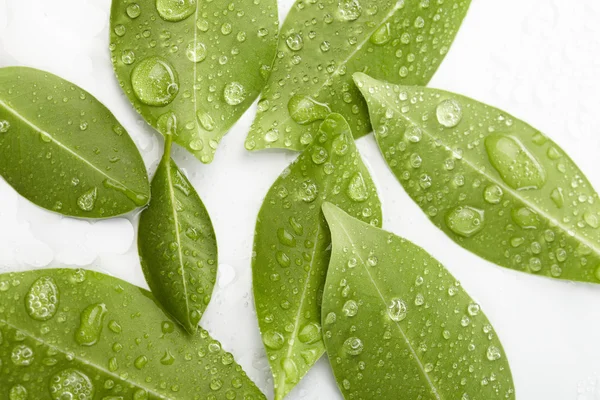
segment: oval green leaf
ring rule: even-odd
[[[277,5],[275,0],[257,0],[245,3],[233,3],[227,0],[204,1],[198,0],[113,0],[111,14],[111,48],[113,65],[119,82],[131,102],[146,121],[162,133],[166,134],[164,127],[168,113],[175,113],[181,122],[174,141],[188,150],[204,163],[210,163],[222,137],[252,103],[266,82],[275,53],[278,29]]]
[[[217,245],[215,233],[208,213],[197,193],[189,181],[170,157],[171,135],[167,135],[164,157],[158,167],[151,186],[152,199],[148,208],[142,212],[139,223],[138,246],[142,267],[148,284],[154,296],[173,317],[182,324],[188,332],[195,333],[199,322],[210,300],[217,274]]]
[[[463,399],[515,399],[515,393],[508,361],[501,344],[488,319],[455,279],[442,265],[421,248],[399,237],[353,218],[329,202],[322,206],[331,232],[333,247],[323,299],[323,328],[326,347],[337,382],[346,399]]]
[[[325,201],[333,202],[357,217],[376,225],[381,225],[381,205],[373,182],[355,146],[351,131],[347,123],[340,115],[332,114],[322,123],[314,142],[286,169],[269,190],[258,216],[255,235],[253,267],[253,289],[259,325],[274,377],[275,399],[282,399],[299,381],[324,352],[321,331],[321,299],[330,253],[330,237],[321,209],[321,204]]]
[[[558,145],[534,128],[502,111],[459,95],[438,90],[413,87],[403,87],[375,80],[363,74],[357,74],[354,79],[367,100],[378,143],[388,165],[409,194],[436,225],[461,246],[488,260],[504,267],[534,274],[563,279],[598,283],[600,279],[600,203],[596,192],[579,168]]]
[[[426,85],[446,55],[470,4],[470,0],[456,0],[441,2],[414,0],[329,0],[317,2],[298,0],[292,8],[282,27],[277,55],[271,75],[263,91],[256,118],[246,141],[246,149],[251,150],[270,148],[285,148],[300,150],[310,144],[318,129],[318,121],[324,119],[330,111],[342,114],[353,128],[355,137],[363,136],[371,131],[366,104],[352,81],[352,73],[362,71],[388,81],[410,85]]]
[[[149,292],[118,279],[95,272],[82,270],[54,269],[0,275],[0,359],[3,363],[0,378],[0,398],[9,400],[9,393],[22,393],[22,398],[49,399],[189,399],[196,398],[231,399],[266,399],[235,362],[231,354],[222,350],[221,345],[203,329],[196,335],[189,335],[166,315]]]
[[[87,218],[108,218],[129,212],[146,204],[149,198],[149,184],[145,166],[137,148],[127,133],[109,110],[90,94],[75,85],[49,73],[26,67],[0,67],[0,175],[20,194],[38,206],[69,216]]]

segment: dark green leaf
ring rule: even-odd
[[[0,376],[0,398],[9,400],[9,393],[21,393],[20,400],[25,392],[32,399],[77,399],[81,400],[102,399],[233,399],[266,399],[235,362],[232,355],[222,350],[221,345],[203,329],[196,335],[189,335],[163,312],[149,292],[117,279],[95,272],[80,270],[54,269],[0,275],[0,357],[2,368]]]
[[[557,278],[598,283],[600,279],[600,205],[597,193],[577,166],[559,146],[531,126],[502,111],[462,96],[438,90],[399,86],[377,81],[363,74],[357,74],[354,78],[367,100],[378,143],[389,166],[407,191],[434,223],[460,245],[484,258],[507,268]]]
[[[149,206],[141,215],[139,224],[138,247],[143,270],[148,284],[154,295],[167,311],[191,333],[196,331],[200,320],[209,302],[216,278],[217,260],[217,243],[210,217],[201,200],[191,184],[170,157],[172,135],[167,135],[164,156],[152,181],[152,199]]]
[[[274,375],[275,399],[282,399],[300,380],[324,352],[321,331],[321,299],[330,253],[330,236],[321,211],[321,204],[325,201],[333,202],[357,217],[376,225],[381,225],[381,205],[371,178],[356,149],[350,128],[347,123],[340,115],[332,114],[322,123],[315,140],[282,174],[272,186],[259,213],[255,236],[253,264],[253,289],[260,329]]]
[[[333,247],[323,300],[323,325],[326,348],[339,386],[346,399],[400,399],[404,400],[425,399],[435,400],[514,399],[515,394],[509,365],[501,344],[488,320],[481,310],[446,269],[422,249],[399,237],[355,219],[330,203],[325,203],[322,208],[331,231]]]
[[[427,84],[447,53],[470,4],[470,0],[425,1],[421,0],[337,0],[313,1],[297,0],[283,25],[277,55],[269,81],[263,91],[256,118],[246,141],[246,148],[250,150],[273,147],[300,150],[311,142],[318,129],[318,123],[331,111],[342,114],[353,128],[355,137],[363,136],[371,131],[366,104],[351,81],[353,72],[366,72],[378,78],[409,85],[423,85]]]
[[[15,190],[38,206],[70,216],[89,218],[106,218],[126,213],[146,204],[149,198],[149,183],[144,163],[133,141],[108,109],[86,91],[52,74],[25,67],[0,68],[0,174]]]
[[[222,137],[252,103],[264,85],[275,53],[278,29],[277,5],[275,0],[259,0],[236,3],[225,0],[204,1],[196,0],[113,0],[111,14],[111,48],[113,65],[121,85],[138,112],[153,126],[165,135],[164,126],[169,115],[173,112],[181,122],[174,141],[187,149],[205,164],[211,162],[218,144]]]

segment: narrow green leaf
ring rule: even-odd
[[[20,194],[38,206],[69,216],[88,218],[106,218],[126,213],[146,204],[149,198],[149,185],[145,166],[137,148],[125,130],[106,107],[86,91],[54,75],[34,69],[22,67],[0,68],[0,175]]]
[[[82,270],[54,269],[0,275],[0,357],[2,368],[0,376],[0,398],[61,399],[132,399],[136,400],[155,399],[266,399],[235,362],[232,355],[222,350],[221,345],[203,329],[196,335],[189,335],[169,318],[158,306],[150,293],[121,280],[95,272]],[[20,393],[21,397],[9,397],[9,393]]]
[[[450,399],[462,400],[475,399],[515,399],[515,394],[509,364],[501,344],[489,321],[481,310],[446,269],[421,248],[399,237],[355,219],[330,203],[325,203],[322,208],[331,231],[333,247],[323,299],[323,327],[326,347],[338,384],[346,399]]]
[[[209,215],[195,189],[170,157],[172,135],[167,135],[164,156],[152,181],[152,199],[149,206],[141,215],[139,225],[138,246],[142,267],[148,284],[154,295],[167,311],[191,333],[196,332],[200,320],[210,300],[216,279],[217,269],[217,245],[215,233]],[[169,124],[175,128],[175,120]]]
[[[363,136],[371,130],[366,105],[352,82],[353,72],[366,72],[378,78],[410,85],[423,85],[427,84],[447,53],[470,4],[470,0],[424,1],[420,0],[327,0],[318,2],[298,0],[292,8],[283,25],[276,58],[271,75],[263,91],[256,118],[246,141],[246,149],[251,150],[270,148],[285,148],[300,150],[311,142],[318,129],[318,121],[324,119],[330,111],[342,114],[353,128],[355,137]]]
[[[253,102],[266,82],[275,53],[278,30],[278,17],[276,0],[259,0],[236,3],[226,0],[203,1],[199,0],[113,0],[111,14],[111,48],[113,65],[120,83],[131,102],[148,123],[165,135],[164,126],[169,115],[173,112],[181,122],[174,141],[188,150],[204,163],[211,163],[219,142],[223,136]]]
[[[377,81],[363,74],[355,74],[355,80],[367,100],[378,143],[388,165],[409,194],[436,225],[460,245],[480,256],[507,268],[557,278],[598,283],[600,279],[600,205],[598,195],[578,167],[558,145],[527,124],[502,111],[462,96],[438,90],[399,86]]]
[[[357,217],[376,225],[381,225],[381,205],[371,178],[355,146],[350,128],[341,115],[331,114],[322,124],[314,142],[286,169],[269,190],[258,216],[255,235],[253,267],[253,289],[260,329],[274,377],[275,399],[282,399],[299,381],[324,352],[321,331],[321,299],[330,253],[330,237],[321,209],[321,204],[325,201],[333,202]]]

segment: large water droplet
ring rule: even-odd
[[[17,345],[12,349],[11,354],[11,360],[14,365],[19,366],[30,366],[34,359],[34,352],[29,346],[25,345]]]
[[[553,201],[558,208],[562,208],[564,204],[564,200],[563,189],[559,187],[558,187],[554,189],[553,189],[550,196],[552,201]]]
[[[132,190],[128,188],[123,184],[119,182],[115,181],[111,179],[107,179],[103,181],[103,186],[109,189],[112,189],[122,193],[136,205],[139,207],[144,206],[148,201],[148,195],[141,193],[137,193]]]
[[[12,387],[9,393],[9,400],[27,400],[28,398],[28,393],[25,387],[19,384]]]
[[[486,352],[486,356],[488,360],[493,361],[497,360],[501,358],[501,352],[499,348],[495,346],[492,345],[488,347]]]
[[[485,201],[491,204],[498,204],[502,201],[503,195],[503,191],[501,187],[497,185],[493,184],[486,187],[484,193],[484,197]]]
[[[347,339],[346,339],[343,345],[344,350],[349,354],[355,356],[361,354],[364,348],[364,344],[363,344],[362,340],[356,337],[351,337]]]
[[[141,8],[139,4],[135,3],[131,3],[127,6],[126,11],[127,15],[132,19],[135,19],[139,17],[141,13]]]
[[[456,100],[451,99],[445,100],[438,104],[436,111],[436,115],[439,123],[447,128],[451,128],[455,127],[459,124],[462,119],[462,110],[460,104]]]
[[[353,300],[348,300],[343,306],[342,311],[345,316],[349,317],[353,317],[357,315],[359,308],[358,304]]]
[[[300,190],[300,198],[305,202],[309,203],[313,201],[317,198],[318,192],[318,187],[312,180],[308,179],[302,183]]]
[[[49,388],[50,393],[53,400],[92,400],[94,396],[94,387],[89,377],[80,371],[73,369],[66,369],[56,374],[50,379]]]
[[[370,40],[373,44],[379,45],[383,45],[391,40],[390,24],[391,23],[387,22],[381,26],[371,35]]]
[[[347,188],[347,194],[351,199],[355,201],[360,202],[366,201],[369,197],[369,193],[367,188],[363,177],[361,173],[357,171],[353,176],[350,181]]]
[[[93,187],[95,188],[90,189],[81,195],[77,200],[77,204],[80,209],[84,211],[89,212],[93,210],[94,208],[97,196],[97,188]]]
[[[402,299],[396,298],[392,299],[387,309],[388,316],[394,321],[397,322],[401,321],[405,319],[407,315],[407,305]]]
[[[338,4],[338,12],[339,16],[342,20],[349,21],[353,21],[357,19],[361,16],[362,12],[362,7],[358,0],[340,0]]]
[[[282,348],[284,344],[285,340],[282,334],[274,330],[270,330],[263,334],[263,341],[265,345],[269,348],[274,350],[278,350]]]
[[[164,59],[159,57],[148,57],[137,64],[134,68],[131,77],[131,81],[134,92],[136,96],[142,103],[153,106],[164,106],[170,104],[176,97],[179,91],[179,82],[177,73],[170,63]]]
[[[312,344],[317,342],[321,340],[321,327],[319,323],[312,322],[305,325],[300,331],[298,335],[299,340],[303,343],[308,344]]]
[[[186,51],[186,55],[189,60],[195,63],[201,62],[206,58],[207,54],[206,46],[200,42],[190,42],[187,47]]]
[[[483,229],[484,225],[484,211],[470,206],[460,206],[455,208],[446,215],[446,225],[455,233],[461,236],[469,238],[475,235]]]
[[[82,311],[80,318],[80,324],[78,328],[75,332],[75,340],[80,345],[87,346],[91,346],[95,344],[99,341],[105,316],[107,312],[106,304],[99,303],[98,304],[94,304],[87,307]]]
[[[287,383],[297,383],[299,379],[298,369],[294,360],[290,358],[284,358],[281,363],[283,370],[285,374],[285,379]]]
[[[316,121],[325,119],[331,111],[329,107],[324,103],[320,103],[308,96],[295,95],[290,98],[288,105],[288,110],[293,120],[300,125],[305,125]]]
[[[286,39],[286,43],[289,48],[293,51],[298,51],[302,49],[304,44],[303,41],[302,36],[298,33],[291,33]]]
[[[156,0],[156,7],[159,14],[164,20],[174,22],[180,21],[185,19],[195,13],[196,9],[196,0]]]
[[[10,123],[6,120],[0,120],[0,133],[7,133],[10,128]]]
[[[514,222],[520,227],[524,229],[536,229],[540,222],[538,216],[534,211],[529,208],[525,207],[520,208],[511,210],[511,215]]]
[[[46,321],[52,318],[56,314],[59,301],[59,292],[56,284],[51,277],[41,277],[32,284],[26,296],[25,304],[28,315],[32,318],[39,321]]]
[[[539,189],[544,186],[546,179],[545,171],[533,154],[515,137],[504,134],[494,134],[487,137],[485,141],[486,150],[491,163],[498,172],[503,180],[514,189],[520,190]]]
[[[223,94],[226,102],[230,105],[237,105],[243,102],[245,98],[246,94],[243,85],[237,82],[231,82],[225,86]]]
[[[196,115],[201,127],[207,131],[213,131],[215,127],[215,124],[213,118],[207,113],[201,110],[198,110],[196,114]]]

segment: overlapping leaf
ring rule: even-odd
[[[330,236],[321,211],[321,204],[325,201],[333,202],[357,217],[375,225],[381,225],[381,207],[373,182],[355,146],[350,128],[341,115],[331,114],[321,125],[314,142],[283,173],[272,186],[265,199],[257,220],[252,267],[254,297],[263,341],[265,345],[274,377],[275,399],[282,399],[300,380],[324,352],[321,330],[321,299],[330,253]]]
[[[355,138],[366,134],[371,130],[366,105],[352,81],[353,72],[367,72],[377,78],[409,85],[423,85],[427,84],[448,51],[470,4],[470,0],[425,1],[421,0],[339,0],[311,1],[297,0],[283,24],[276,58],[271,75],[263,91],[256,118],[247,139],[246,146],[249,150],[273,147],[300,150],[311,142],[318,129],[318,123],[331,111],[342,114],[353,128]]]
[[[137,148],[127,133],[108,109],[86,91],[54,75],[34,69],[22,67],[0,68],[0,175],[25,198],[42,207],[65,215],[88,218],[106,218],[126,213],[146,204],[149,198],[149,185],[145,166]]]
[[[346,399],[463,399],[515,399],[515,394],[511,374],[506,355],[490,323],[477,304],[470,298],[446,269],[422,249],[399,237],[355,219],[330,203],[325,203],[322,207],[332,235],[333,248],[323,299],[323,328],[326,347],[338,384]]]
[[[463,247],[499,265],[521,271],[557,278],[598,283],[600,279],[600,206],[598,195],[579,168],[558,145],[534,128],[502,111],[456,94],[431,89],[398,86],[375,80],[363,74],[357,74],[354,79],[367,100],[377,140],[388,165],[410,195],[436,225]]]
[[[211,162],[219,142],[225,133],[252,103],[264,85],[275,53],[278,29],[277,5],[275,0],[259,0],[235,3],[228,0],[203,1],[199,0],[113,0],[111,15],[111,47],[113,64],[120,83],[128,97],[147,122],[165,134],[164,126],[169,113],[175,113],[180,123],[174,142],[184,147],[205,163]]]

